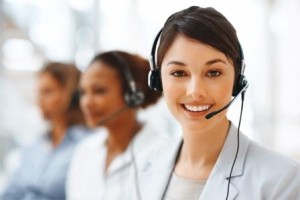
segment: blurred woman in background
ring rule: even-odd
[[[76,150],[71,163],[67,184],[67,199],[74,200],[86,199],[117,200],[122,199],[127,185],[127,177],[135,158],[152,145],[160,137],[157,137],[158,131],[148,123],[142,122],[139,120],[137,115],[140,108],[145,108],[155,103],[161,95],[150,90],[147,86],[148,69],[149,65],[147,61],[139,56],[120,51],[111,51],[97,55],[83,74],[80,81],[80,87],[81,95],[80,104],[83,111],[86,122],[91,127],[105,127],[106,131],[102,131],[88,138],[81,143]]]
[[[50,125],[49,131],[40,138],[30,147],[23,152],[21,163],[19,168],[9,182],[6,189],[2,195],[1,200],[65,200],[65,181],[71,155],[76,144],[84,135],[87,130],[80,126],[83,122],[83,116],[79,106],[79,96],[77,90],[80,75],[79,71],[74,64],[69,64],[50,62],[42,69],[38,75],[38,95],[39,105],[44,119],[48,121]]]

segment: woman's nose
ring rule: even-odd
[[[189,96],[195,99],[197,99],[205,97],[207,95],[206,88],[204,81],[199,77],[192,77],[189,81],[187,85],[187,96]]]

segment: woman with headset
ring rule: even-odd
[[[80,81],[81,98],[80,103],[87,125],[92,128],[101,127],[99,133],[88,138],[79,145],[73,158],[69,173],[67,188],[67,199],[74,200],[87,199],[118,200],[123,198],[124,192],[128,184],[128,175],[135,158],[155,142],[159,137],[155,128],[150,125],[139,120],[137,115],[140,108],[145,108],[155,103],[161,95],[150,90],[147,86],[148,66],[148,61],[139,56],[120,51],[111,51],[96,55],[87,69],[83,74]]]
[[[38,139],[34,144],[23,151],[20,165],[5,189],[3,194],[0,198],[2,200],[63,200],[66,198],[65,191],[65,182],[71,156],[75,146],[85,135],[88,130],[83,127],[84,121],[83,116],[79,106],[79,98],[77,90],[80,76],[80,72],[75,65],[71,64],[55,62],[50,62],[39,72],[37,81],[38,89],[38,102],[43,116],[49,123],[49,130]]]
[[[300,168],[297,162],[261,147],[240,132],[240,121],[238,127],[228,119],[226,115],[227,109],[235,98],[241,95],[243,104],[245,92],[248,86],[247,80],[243,74],[244,62],[243,53],[234,28],[224,16],[213,8],[204,8],[193,6],[175,13],[168,18],[161,32],[156,37],[152,51],[152,67],[150,73],[150,87],[158,91],[162,91],[170,111],[180,124],[182,131],[182,139],[169,140],[158,145],[143,157],[137,160],[138,170],[134,178],[138,186],[134,192],[130,190],[128,199],[157,200],[178,200],[187,199],[191,200],[246,199],[252,200],[265,199],[300,199]],[[160,41],[157,51],[157,56],[155,55],[156,47],[159,37]]]

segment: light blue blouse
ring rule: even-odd
[[[61,144],[54,148],[52,146],[48,135],[41,138],[32,146],[23,152],[21,164],[18,170],[17,170],[4,191],[0,199],[3,200],[65,200],[65,182],[69,165],[74,148],[79,141],[87,135],[89,131],[82,126],[74,126],[69,128]]]

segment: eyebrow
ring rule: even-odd
[[[218,58],[219,59],[214,59],[207,62],[206,65],[212,65],[216,63],[220,62],[224,64],[228,64],[223,60]]]
[[[209,61],[204,64],[206,65],[212,65],[219,62],[226,64],[227,64],[224,60],[217,58],[218,59],[214,59]],[[178,61],[171,61],[166,64],[168,65],[175,65],[182,66],[186,66],[186,64],[182,62]]]
[[[186,65],[182,62],[178,61],[171,61],[166,64],[168,65],[175,65],[184,66]]]

